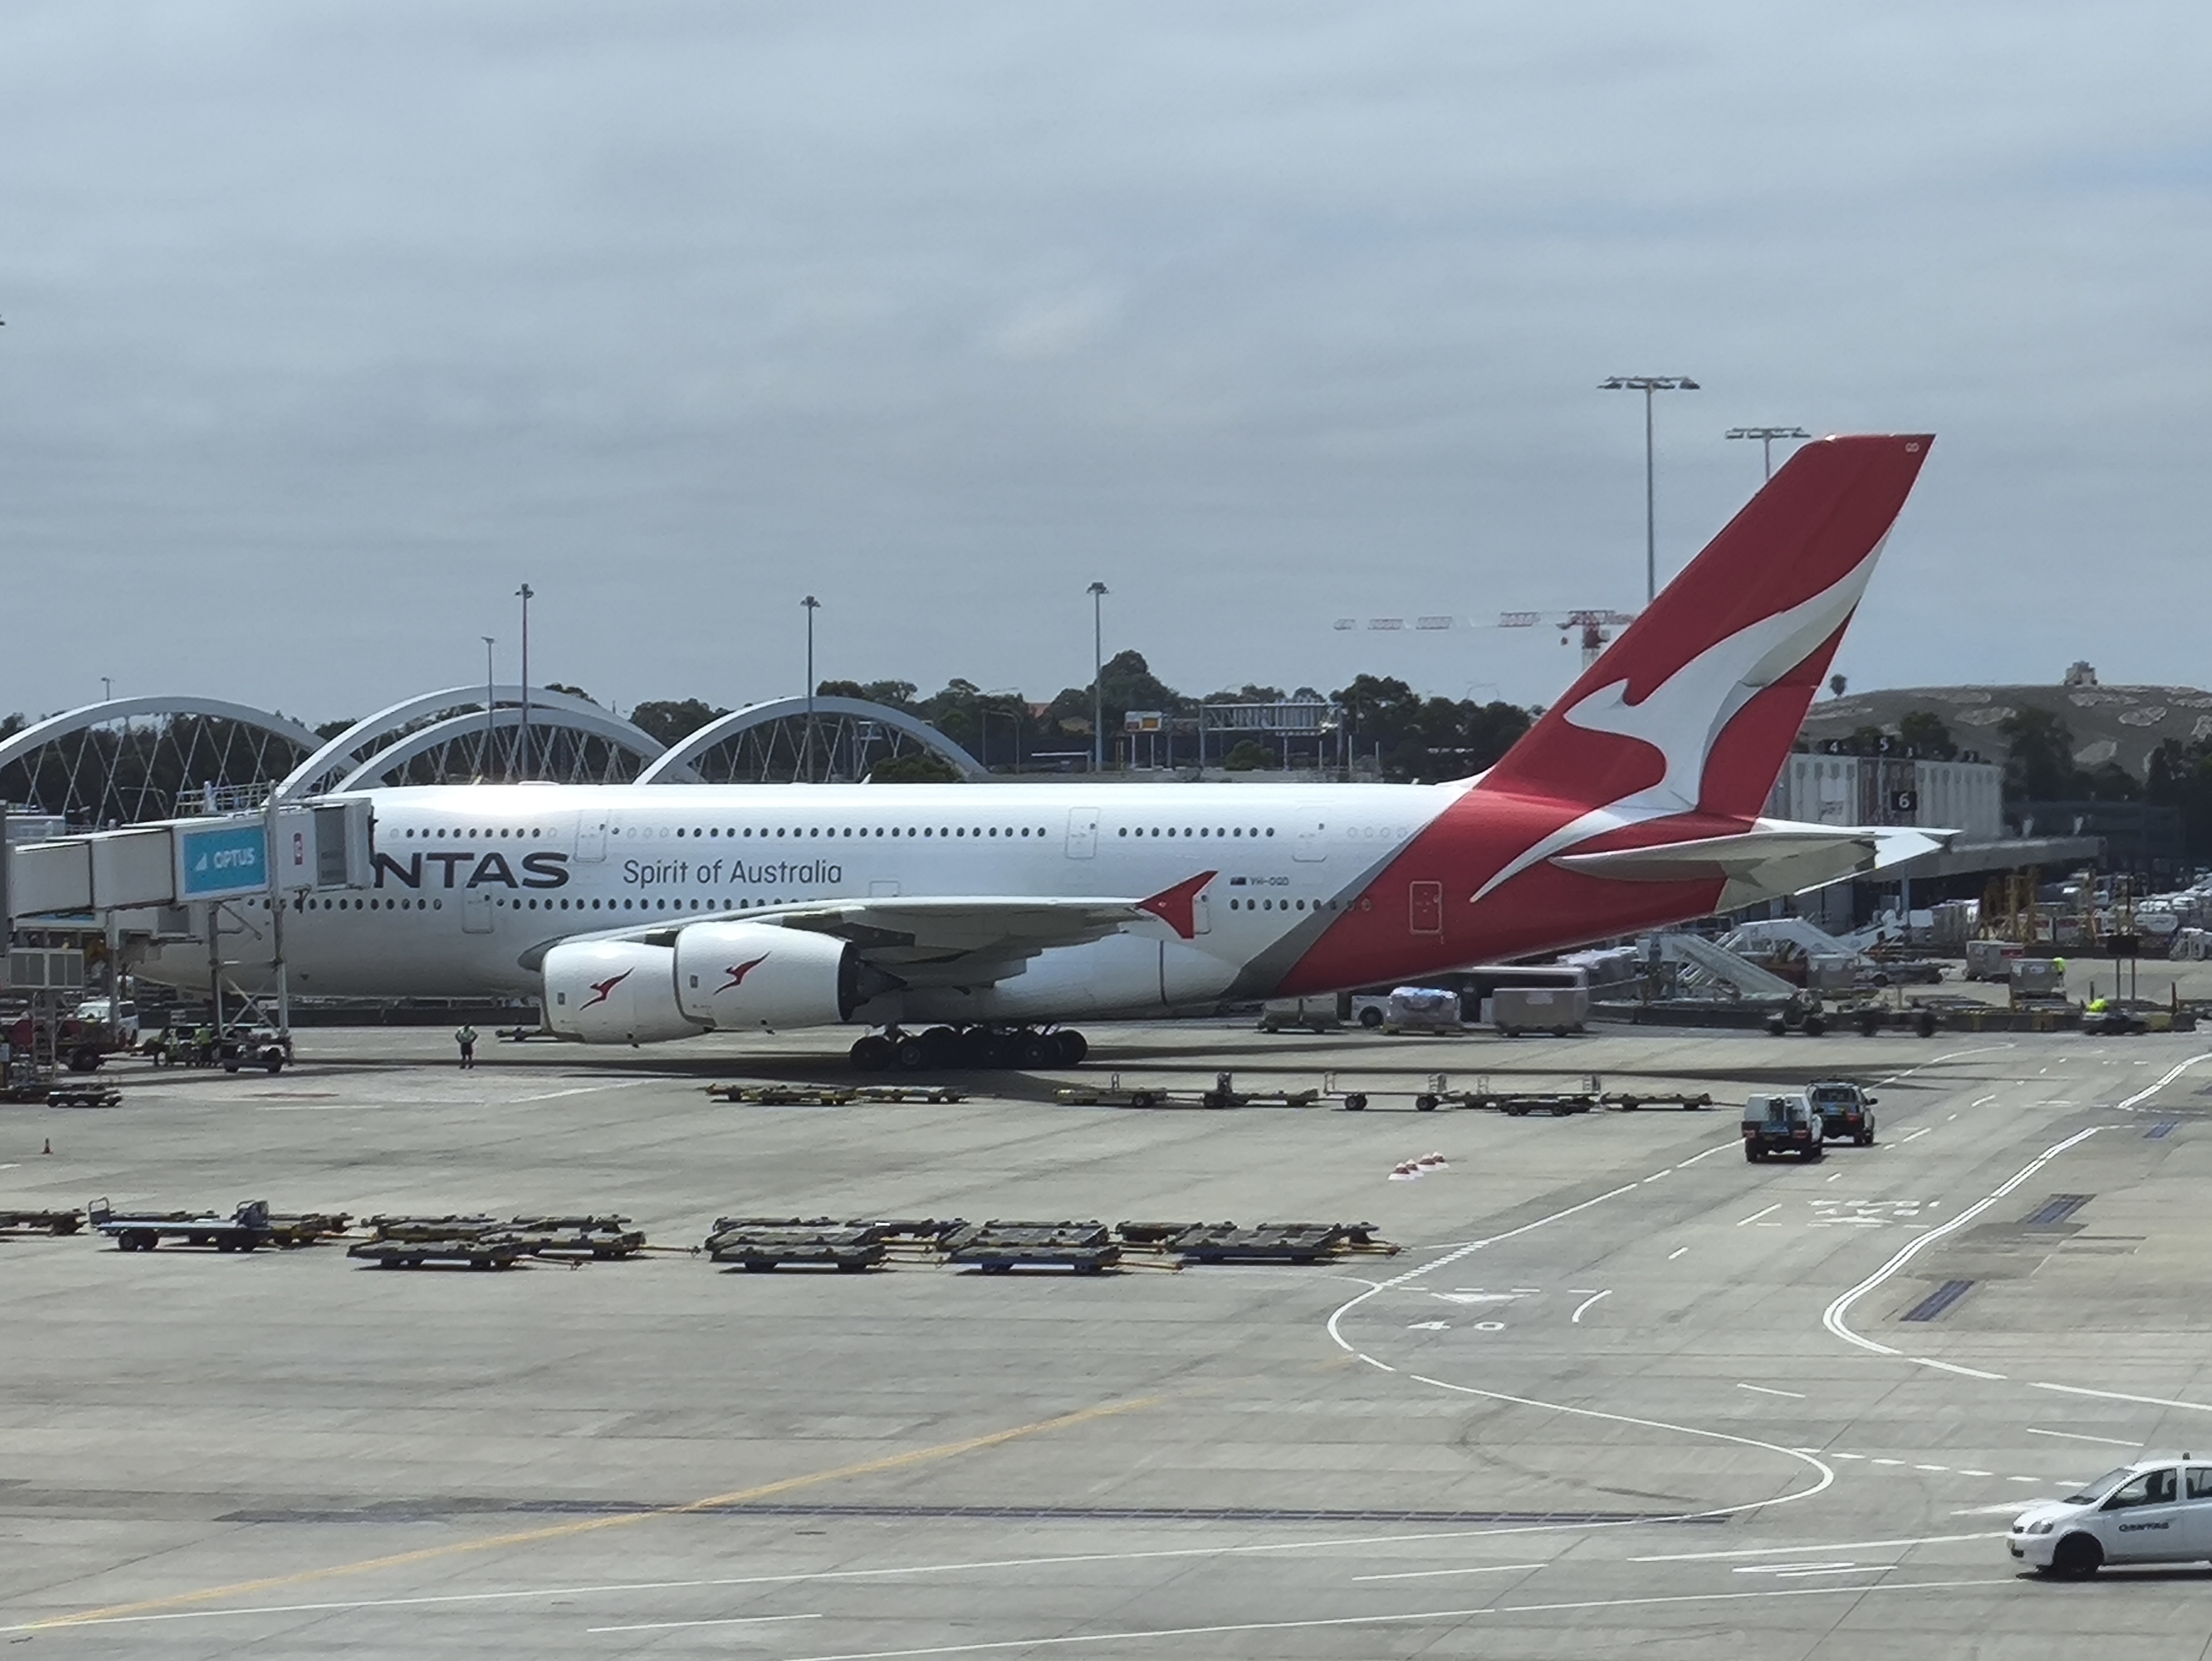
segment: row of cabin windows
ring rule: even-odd
[[[1264,830],[1256,827],[1248,829],[1241,827],[1182,828],[1179,834],[1176,829],[1134,828],[1123,828],[1116,833],[1122,837],[1133,836],[1158,837],[1163,835],[1171,837],[1180,835],[1184,837],[1243,837],[1248,836],[1256,838],[1262,837],[1272,837],[1276,834],[1272,826]]]
[[[504,909],[556,910],[737,910],[785,904],[781,899],[754,901],[749,898],[724,898],[718,905],[706,899],[627,899],[617,900],[520,897],[494,896],[491,903]],[[442,898],[398,897],[320,899],[309,898],[295,904],[295,910],[442,910]]]
[[[719,907],[702,899],[590,900],[562,898],[513,897],[495,896],[492,903],[503,908],[553,910],[750,910],[754,903],[749,899],[722,899]],[[442,899],[405,897],[397,898],[307,899],[295,904],[295,910],[442,910]],[[1350,905],[1349,901],[1291,899],[1230,899],[1230,910],[1336,910]],[[782,904],[782,900],[760,901],[763,905]]]
[[[677,827],[672,831],[676,838],[716,838],[803,839],[869,837],[949,838],[1045,838],[1048,833],[1043,827],[906,827],[782,828],[691,828]],[[404,838],[444,839],[449,835],[455,839],[534,838],[544,836],[543,829],[493,830],[489,829],[410,829],[404,830]],[[626,832],[620,827],[609,827],[609,836],[650,838],[654,833],[648,828],[634,827]],[[671,832],[664,826],[659,834],[666,837]]]
[[[777,828],[674,828],[674,837],[711,838],[807,839],[866,837],[979,838],[1045,838],[1048,833],[1044,827],[909,827]],[[1120,828],[1118,837],[1244,838],[1274,837],[1273,827],[1155,827]],[[539,826],[526,830],[475,828],[404,830],[405,839],[475,839],[541,838],[547,833]],[[610,837],[651,837],[654,832],[644,827],[609,827]],[[659,835],[670,834],[665,826]]]

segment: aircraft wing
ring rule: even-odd
[[[852,941],[865,961],[908,986],[982,984],[1018,973],[1028,959],[1049,948],[1084,945],[1124,930],[1187,939],[1203,930],[1203,890],[1217,873],[1209,870],[1157,895],[1144,897],[931,897],[880,896],[799,903],[732,912],[702,912],[632,927],[567,938],[671,945],[682,928],[702,922],[744,922],[825,934]],[[537,969],[555,941],[546,941],[523,956],[524,967]]]

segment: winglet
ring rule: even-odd
[[[1197,897],[1218,873],[1210,869],[1150,897],[1137,902],[1138,909],[1160,917],[1182,939],[1190,940],[1195,935],[1194,904]]]

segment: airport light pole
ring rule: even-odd
[[[808,594],[800,601],[805,615],[805,720],[804,732],[804,754],[801,770],[807,782],[811,781],[811,755],[815,726],[814,618],[820,603],[815,596]]]
[[[1801,427],[1742,427],[1729,429],[1723,435],[1726,440],[1758,440],[1763,443],[1764,478],[1770,480],[1772,477],[1771,443],[1778,439],[1802,441],[1809,439],[1811,435]]]
[[[526,581],[516,592],[521,604],[520,688],[521,691],[519,731],[517,781],[526,780],[529,776],[529,636],[528,616],[529,601],[534,597],[534,589]]]
[[[1601,390],[1632,390],[1643,392],[1645,399],[1647,542],[1647,603],[1656,598],[1656,504],[1653,396],[1658,391],[1698,391],[1698,383],[1686,376],[1615,376],[1599,384]]]
[[[1093,581],[1085,591],[1094,599],[1094,772],[1103,772],[1103,598],[1109,592],[1102,581]]]
[[[487,658],[486,736],[480,775],[489,778],[495,744],[495,716],[494,648],[495,637],[482,636],[483,643],[486,646]]]

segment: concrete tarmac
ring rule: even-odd
[[[2209,1568],[2124,1572],[2063,1585],[2016,1573],[2001,1537],[2011,1512],[2137,1453],[2212,1445],[2212,1335],[2205,1323],[2212,1040],[2021,1036],[1942,1039],[1637,1031],[1559,1041],[1280,1035],[1199,1023],[1097,1029],[1085,1078],[1196,1088],[1225,1068],[1250,1086],[1336,1083],[1376,1092],[1371,1110],[1133,1110],[1054,1104],[1054,1075],[976,1074],[959,1105],[726,1106],[703,1096],[714,1079],[845,1079],[841,1051],[817,1035],[617,1053],[492,1043],[463,1074],[441,1033],[316,1031],[280,1078],[118,1070],[126,1104],[106,1112],[0,1107],[0,1208],[116,1202],[408,1212],[623,1211],[664,1245],[696,1246],[720,1214],[1371,1221],[1403,1251],[1319,1265],[994,1275],[912,1266],[866,1275],[731,1273],[690,1255],[495,1274],[373,1271],[330,1245],[287,1253],[120,1252],[86,1238],[0,1238],[0,1626],[28,1655],[542,1657],[1600,1657],[2203,1656]],[[1732,1103],[1819,1069],[1875,1084],[1880,1140],[1807,1165],[1744,1161]],[[1525,1118],[1410,1109],[1434,1070],[1459,1085],[1706,1088],[1717,1109]],[[1435,1151],[1449,1163],[1412,1182],[1391,1167]]]

